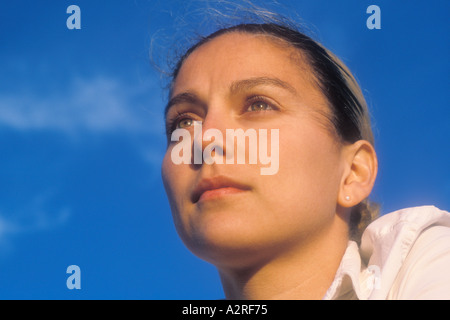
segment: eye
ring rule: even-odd
[[[177,121],[176,126],[177,129],[189,127],[189,126],[193,125],[194,120],[190,118],[184,118]]]
[[[247,110],[248,111],[258,111],[273,110],[274,108],[268,103],[267,102],[258,100],[251,103]]]
[[[190,114],[186,113],[178,113],[172,117],[168,117],[166,120],[166,133],[169,137],[176,129],[187,128],[188,128],[194,124],[194,120]]]

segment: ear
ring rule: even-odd
[[[338,204],[344,207],[353,207],[368,197],[373,188],[378,169],[378,163],[375,151],[372,145],[368,141],[360,140],[351,145],[345,146],[343,155],[345,160],[345,169],[341,181],[338,197]]]

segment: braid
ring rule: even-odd
[[[350,218],[350,239],[355,241],[360,244],[362,234],[368,225],[379,216],[379,205],[373,202],[368,199],[363,200],[363,201],[353,208]]]

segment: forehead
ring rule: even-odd
[[[271,36],[234,32],[218,36],[197,48],[187,57],[179,71],[172,88],[172,96],[183,91],[201,87],[203,91],[227,88],[233,81],[256,77],[272,77],[282,79],[289,82],[294,86],[311,86],[313,76],[308,64],[299,50],[295,49],[284,41]]]

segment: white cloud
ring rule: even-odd
[[[11,241],[14,237],[27,235],[32,233],[41,232],[61,227],[66,224],[69,219],[71,214],[69,208],[60,208],[54,211],[48,209],[51,201],[52,195],[48,193],[43,193],[32,198],[29,203],[21,205],[21,208],[16,208],[13,214],[0,210],[0,254],[3,254],[12,250],[12,243]]]
[[[70,210],[66,208],[59,210],[56,215],[51,215],[47,212],[39,210],[33,212],[29,212],[28,216],[26,218],[16,219],[7,215],[0,213],[0,244],[4,238],[9,236],[45,230],[54,228],[62,225],[66,222],[70,215]]]
[[[0,124],[18,130],[56,130],[71,134],[78,133],[101,133],[122,130],[129,132],[140,132],[161,133],[163,129],[162,116],[162,101],[151,97],[150,87],[138,86],[134,87],[119,80],[105,77],[99,77],[91,79],[74,79],[64,92],[54,92],[48,95],[44,95],[31,91],[24,95],[5,93],[0,93]],[[158,92],[154,97],[160,97],[159,88],[154,88],[153,92]]]
[[[73,136],[99,134],[118,132],[137,134],[132,141],[144,160],[148,162],[155,171],[155,176],[159,176],[160,159],[162,155],[160,144],[156,141],[166,143],[163,134],[164,127],[163,118],[163,109],[160,90],[157,86],[145,85],[131,85],[117,79],[105,77],[98,77],[90,79],[74,79],[67,88],[61,91],[54,91],[49,94],[40,94],[36,88],[25,90],[26,94],[8,93],[0,89],[0,127],[8,127],[14,130],[27,133],[33,133],[37,131],[49,131]],[[53,207],[52,200],[57,196],[50,192],[40,192],[39,196],[29,197],[23,202],[17,205],[11,210],[0,204],[0,253],[4,253],[13,249],[13,241],[16,237],[20,237],[61,227],[66,224],[71,215],[70,209],[65,207]]]

